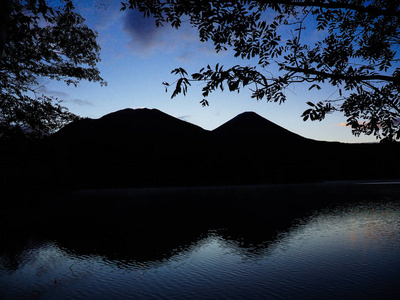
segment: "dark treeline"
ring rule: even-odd
[[[97,120],[85,119],[72,123],[49,138],[39,141],[18,140],[4,141],[0,144],[2,173],[1,180],[6,188],[16,191],[23,189],[45,190],[95,188],[190,186],[231,185],[316,182],[331,180],[356,180],[397,178],[400,163],[397,158],[400,149],[398,144],[348,144],[310,140],[290,132],[266,120],[254,113],[243,113],[213,131],[207,131],[199,127],[172,117],[156,110],[135,110],[127,109],[107,115]]]

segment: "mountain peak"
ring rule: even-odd
[[[123,119],[131,117],[136,117],[140,115],[148,115],[154,113],[156,113],[165,114],[160,111],[156,109],[142,108],[135,108],[137,109],[130,108],[126,108],[113,112],[109,113],[101,117],[100,120],[105,119],[114,119],[112,118],[118,119],[123,118]]]
[[[152,136],[156,137],[165,136],[196,136],[206,131],[200,127],[182,120],[173,117],[157,109],[139,108],[140,109],[125,108],[105,115],[98,119],[85,119],[69,124],[60,130],[56,135],[60,137],[67,136],[85,140],[103,140],[120,138],[122,140],[134,137],[145,136],[147,137]]]
[[[256,113],[251,111],[247,111],[240,114],[235,117],[229,121],[220,126],[213,131],[214,133],[219,134],[231,136],[244,137],[254,137],[266,139],[271,139],[275,141],[293,141],[306,140],[306,139],[264,118]]]
[[[239,114],[235,117],[241,117],[252,116],[256,116],[262,118],[264,117],[262,117],[253,111],[246,111],[244,112]]]

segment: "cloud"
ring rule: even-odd
[[[343,127],[350,126],[345,122],[340,122],[342,123],[332,124],[332,126],[337,127],[341,127],[345,126]],[[393,120],[394,125],[399,125],[400,123],[400,118],[397,118]],[[361,121],[359,121],[360,126],[362,124],[364,123]]]
[[[127,53],[123,49],[126,44],[130,52],[140,56],[147,57],[154,54],[161,55],[168,53],[173,55],[177,61],[187,63],[197,59],[201,59],[205,56],[216,56],[215,50],[212,42],[200,42],[197,29],[191,27],[187,20],[183,20],[182,25],[178,30],[172,27],[170,23],[165,23],[164,26],[156,27],[155,20],[152,16],[145,18],[143,13],[135,9],[129,9],[121,11],[121,0],[107,0],[101,1],[89,0],[87,1],[77,1],[76,6],[77,11],[83,15],[87,20],[89,27],[99,32],[98,42],[102,45],[102,55],[106,53],[114,58],[126,57]],[[101,7],[93,9],[96,5]],[[125,36],[121,37],[121,31]]]
[[[91,101],[79,99],[75,98],[76,99],[70,99],[70,95],[68,93],[61,91],[52,90],[43,85],[36,89],[37,92],[40,93],[59,99],[59,100],[78,105],[82,106],[85,105],[94,105]]]
[[[184,121],[188,121],[188,119],[189,119],[193,116],[189,115],[184,115],[182,116],[178,116],[177,118]]]
[[[159,46],[160,40],[160,36],[166,29],[166,27],[156,27],[154,17],[144,18],[143,13],[136,10],[129,9],[125,14],[123,18],[123,30],[132,38],[129,44],[133,49],[140,50],[144,50],[153,48]]]
[[[211,42],[200,42],[196,32],[190,29],[183,33],[182,34],[182,38],[176,58],[176,60],[186,63],[195,60],[201,60],[205,56],[217,56],[217,55],[221,56],[226,54],[226,52],[221,52],[218,54],[216,54],[214,46]]]
[[[190,26],[188,22],[183,22],[181,27],[177,30],[168,23],[164,23],[164,26],[156,27],[155,20],[152,16],[144,18],[143,13],[136,10],[128,9],[124,14],[122,18],[122,30],[129,36],[130,40],[128,44],[129,48],[136,54],[147,56],[156,52],[162,51],[164,53],[173,53],[177,61],[188,62],[194,59],[200,59],[206,56],[216,55],[214,47],[212,42],[200,42],[198,35],[198,31]]]
[[[70,99],[72,100],[68,100],[68,102],[78,105],[82,106],[87,105],[93,105],[93,103],[91,101],[78,99]]]
[[[64,100],[67,98],[71,97],[70,96],[69,94],[65,92],[52,90],[48,89],[45,85],[43,85],[36,89],[36,92],[44,94],[55,97],[56,98],[60,98]]]
[[[77,1],[74,4],[77,12],[81,14],[85,19],[90,19],[91,25],[90,27],[97,31],[107,30],[111,26],[118,21],[121,14],[121,1],[117,0],[105,0],[101,1],[95,0],[87,0],[85,1]]]
[[[115,56],[122,57],[126,54],[121,47],[121,41],[127,42],[130,51],[140,55],[148,55],[150,50],[156,49],[160,42],[160,35],[170,27],[167,23],[164,27],[156,28],[154,17],[145,18],[143,13],[135,9],[128,9],[121,12],[121,0],[108,0],[102,1],[89,0],[85,1],[78,1],[76,7],[78,12],[82,14],[87,20],[89,27],[99,32],[98,41],[102,47],[102,53],[108,51]],[[100,4],[100,8],[93,8],[96,2]],[[121,30],[125,36],[121,37]],[[118,44],[119,49],[114,46]]]
[[[340,123],[332,124],[332,126],[337,127],[347,127],[348,126],[346,122],[342,122]]]

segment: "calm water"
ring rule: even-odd
[[[400,206],[395,201],[383,204],[343,204],[335,208],[315,211],[307,217],[295,220],[288,227],[274,231],[266,227],[248,228],[244,231],[228,228],[213,228],[185,237],[182,242],[168,243],[171,238],[161,239],[157,236],[145,238],[135,229],[127,230],[121,238],[115,232],[113,238],[103,235],[77,237],[78,232],[73,233],[67,238],[53,236],[49,238],[32,234],[20,239],[14,238],[13,246],[1,248],[0,257],[0,299],[217,299],[400,299]]]

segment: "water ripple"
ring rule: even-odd
[[[110,256],[99,254],[81,254],[69,248],[59,247],[56,241],[42,241],[30,240],[19,254],[0,254],[0,299],[186,299],[190,298],[203,299],[211,298],[226,299],[262,299],[269,298],[280,299],[295,298],[320,299],[323,294],[323,299],[377,299],[383,296],[387,299],[397,299],[400,295],[398,284],[400,280],[400,210],[397,204],[371,206],[363,205],[325,211],[315,214],[278,236],[275,240],[258,244],[252,241],[227,235],[222,231],[213,231],[188,246],[172,251],[173,254],[162,259],[142,261],[126,256],[119,258],[117,253]]]

